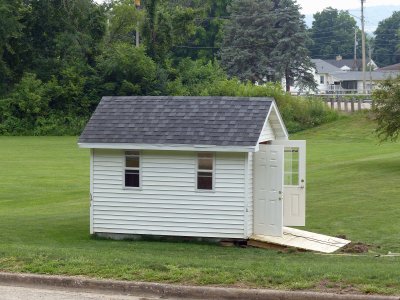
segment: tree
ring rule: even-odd
[[[98,65],[99,73],[102,78],[103,84],[101,88],[104,95],[144,95],[157,93],[154,89],[157,68],[155,63],[151,58],[146,55],[144,47],[136,47],[132,44],[124,43],[116,43],[107,48],[103,54],[98,57]]]
[[[287,84],[287,90],[289,90],[289,84],[295,80],[304,85],[315,87],[315,83],[311,74],[312,64],[308,56],[307,44],[310,40],[307,34],[304,18],[299,11],[299,7],[294,0],[276,0],[272,1],[258,0],[248,0],[244,1],[234,0],[229,8],[231,19],[225,27],[225,34],[221,51],[221,59],[222,65],[231,76],[236,76],[242,80],[248,80],[261,83],[266,79],[279,80],[285,76]]]
[[[17,132],[26,129],[32,129],[34,126],[37,119],[48,114],[48,104],[50,99],[46,95],[46,89],[41,80],[37,79],[36,75],[32,73],[25,73],[20,82],[16,84],[15,88],[9,97],[0,101],[0,125],[0,133],[3,131],[10,131],[14,130]]]
[[[8,91],[10,87],[16,80],[17,75],[16,72],[18,68],[17,66],[18,62],[17,53],[15,42],[21,35],[22,26],[20,22],[21,14],[21,5],[20,1],[6,0],[1,0],[0,3],[0,95]]]
[[[392,16],[380,22],[375,32],[374,53],[374,59],[377,64],[382,67],[398,63],[400,63],[400,22],[400,11],[392,13]]]
[[[383,82],[378,89],[373,92],[374,102],[375,103],[373,111],[375,113],[375,117],[378,123],[377,132],[382,141],[389,140],[396,141],[400,134],[400,76],[395,79],[388,79]]]
[[[227,9],[232,0],[221,0],[217,1],[213,0],[204,0],[200,1],[191,1],[191,6],[193,2],[197,2],[195,8],[197,15],[195,22],[196,28],[195,33],[187,42],[188,47],[177,47],[174,52],[174,56],[183,57],[190,57],[193,59],[199,59],[212,60],[216,58],[218,54],[218,49],[221,45],[223,38],[223,27],[229,16]],[[183,2],[189,2],[184,0],[183,0]]]
[[[272,74],[272,70],[274,66],[271,51],[274,46],[274,24],[273,5],[271,1],[259,0],[233,0],[228,9],[230,16],[230,20],[224,28],[224,37],[221,49],[221,64],[230,76],[236,76],[242,80],[249,80],[253,82],[263,82],[265,77]]]
[[[192,95],[190,96],[208,95],[210,88],[215,85],[219,85],[222,81],[226,80],[226,74],[215,60],[214,64],[210,61],[207,62],[203,60],[193,60],[189,58],[186,58],[181,60],[176,68],[173,72],[175,77],[167,83],[167,93],[173,95]]]
[[[290,86],[294,81],[301,88],[308,87],[312,89],[316,89],[316,84],[312,72],[313,64],[310,60],[307,45],[311,44],[311,40],[307,32],[304,18],[300,13],[300,7],[292,0],[274,0],[274,8],[276,19],[275,23],[276,35],[276,45],[271,53],[276,61],[274,69],[277,73],[285,78],[286,87],[286,91],[290,91]]]
[[[184,5],[187,1],[176,0],[173,5],[168,1],[150,0],[145,2],[146,18],[143,29],[144,43],[146,47],[148,55],[154,60],[159,63],[165,61],[169,56],[173,55],[172,49],[176,46],[184,44],[196,33],[196,21],[198,10],[190,1],[190,5]]]
[[[314,19],[311,30],[311,37],[313,44],[309,47],[312,58],[331,59],[340,54],[344,58],[353,58],[354,54],[354,31],[357,26],[354,18],[346,11],[334,9],[330,7],[320,12],[314,14]],[[358,34],[359,38],[362,35]]]
[[[112,6],[110,10],[109,22],[108,31],[108,43],[120,42],[135,43],[136,31],[141,31],[143,24],[145,15],[143,10],[139,10],[134,6],[134,1],[130,0],[123,0],[116,2],[112,3]]]
[[[61,70],[72,65],[84,67],[94,65],[96,56],[100,53],[101,46],[106,28],[106,18],[105,13],[102,7],[90,0],[74,0],[64,1],[58,0],[28,1],[24,1],[26,12],[21,21],[23,28],[23,38],[20,47],[23,48],[21,63],[26,69],[34,71],[40,80],[47,81],[54,75],[59,74]]]

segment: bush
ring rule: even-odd
[[[85,99],[83,95],[84,93],[78,84],[68,84],[59,85],[54,78],[47,83],[43,83],[41,80],[37,79],[35,74],[26,73],[10,95],[7,98],[0,100],[0,135],[79,135],[87,121],[88,117],[78,114],[79,111],[78,107],[84,107]],[[57,100],[60,104],[59,107],[54,104]],[[70,102],[66,102],[68,98]]]
[[[381,141],[397,141],[399,137],[400,133],[400,76],[393,79],[391,78],[384,81],[380,84],[378,89],[373,92],[374,106],[372,110],[374,114],[378,124],[376,131]]]
[[[84,72],[74,67],[69,67],[62,71],[57,78],[53,76],[48,82],[44,83],[33,74],[27,73],[6,99],[0,100],[0,134],[6,135],[79,135],[101,97],[98,95],[147,95],[156,94],[198,96],[229,96],[252,97],[271,97],[275,99],[289,132],[292,133],[316,126],[337,119],[339,115],[330,109],[325,103],[318,99],[293,96],[284,92],[280,84],[274,83],[269,83],[262,85],[255,85],[249,82],[241,82],[234,78],[230,80],[216,62],[210,62],[199,60],[195,61],[188,59],[181,60],[175,68],[167,64],[163,67],[157,67],[145,53],[143,48],[136,48],[119,43],[109,54],[101,64],[102,68],[98,78],[92,71]],[[137,57],[139,62],[134,63]]]
[[[235,79],[226,80],[216,83],[207,90],[208,94],[216,96],[230,96],[253,97],[271,97],[275,99],[289,133],[293,133],[320,125],[338,119],[338,113],[330,109],[324,102],[319,99],[310,97],[303,97],[293,96],[287,93],[283,92],[281,85],[277,83],[269,83],[257,86],[249,82],[243,83]]]

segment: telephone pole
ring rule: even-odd
[[[370,76],[369,81],[370,79],[369,88],[369,93],[372,93],[372,87],[373,89],[372,82],[372,50],[370,44],[369,47],[369,78]]]
[[[365,27],[364,8],[364,2],[367,0],[361,0],[361,15],[362,35],[362,62],[363,82],[363,94],[367,93],[366,92],[366,54],[365,35]]]
[[[354,57],[353,68],[352,66],[353,70],[354,71],[358,71],[357,53],[357,48],[358,44],[357,39],[357,27],[355,27],[354,45]]]
[[[138,17],[136,32],[136,47],[139,47],[140,40],[139,33],[139,19]],[[135,0],[134,3],[135,1],[135,6],[137,10],[139,10],[141,5],[141,1],[139,0]]]

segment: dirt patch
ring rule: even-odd
[[[359,294],[360,290],[349,284],[346,284],[342,282],[334,282],[327,279],[324,279],[319,282],[316,285],[314,290],[318,291],[319,292],[324,292],[340,294]]]
[[[367,244],[360,242],[352,242],[350,243],[341,249],[341,252],[346,253],[367,253],[372,246],[372,245]]]

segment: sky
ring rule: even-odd
[[[302,8],[302,14],[313,14],[316,12],[321,11],[325,8],[331,6],[331,7],[343,10],[355,9],[361,7],[361,0],[297,0],[297,2]],[[399,5],[400,0],[366,0],[364,4],[366,7],[382,5]]]

